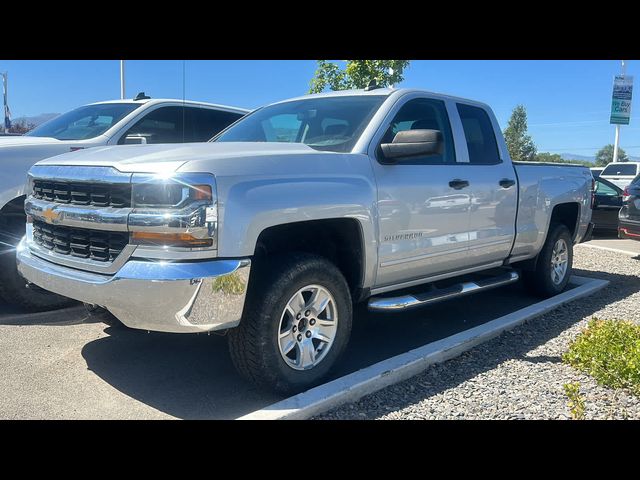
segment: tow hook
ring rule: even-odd
[[[98,305],[89,303],[83,302],[83,304],[87,313],[91,316],[97,315],[106,312],[106,309]]]

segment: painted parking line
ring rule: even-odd
[[[243,420],[296,419],[306,419],[346,403],[354,402],[364,396],[417,375],[431,365],[450,359],[519,325],[530,319],[537,317],[564,304],[594,293],[608,285],[609,281],[583,277],[573,276],[571,281],[576,287],[551,298],[457,334],[398,355],[266,407],[239,418]]]

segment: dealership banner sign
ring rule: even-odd
[[[617,124],[628,125],[630,118],[633,83],[633,76],[625,76],[619,75],[614,77],[614,84],[613,88],[610,124]]]

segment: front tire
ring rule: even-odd
[[[567,227],[563,224],[552,224],[537,261],[535,270],[523,272],[525,283],[532,292],[541,297],[546,298],[559,294],[566,288],[572,273],[573,251],[573,243],[571,235]]]
[[[270,258],[253,272],[242,321],[239,326],[229,331],[228,342],[232,361],[242,375],[260,387],[286,394],[293,394],[315,386],[325,379],[344,351],[349,340],[352,323],[352,301],[345,278],[335,265],[322,257],[309,254],[297,253]]]

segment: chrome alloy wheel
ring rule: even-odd
[[[561,284],[565,277],[568,267],[569,256],[568,255],[568,247],[566,241],[563,239],[558,239],[554,246],[551,257],[551,279],[554,284],[557,285]]]
[[[334,342],[337,330],[338,317],[336,303],[330,292],[324,287],[317,285],[309,285],[298,290],[288,302],[281,316],[278,329],[279,351],[288,366],[296,370],[308,370],[318,365],[326,356]]]

